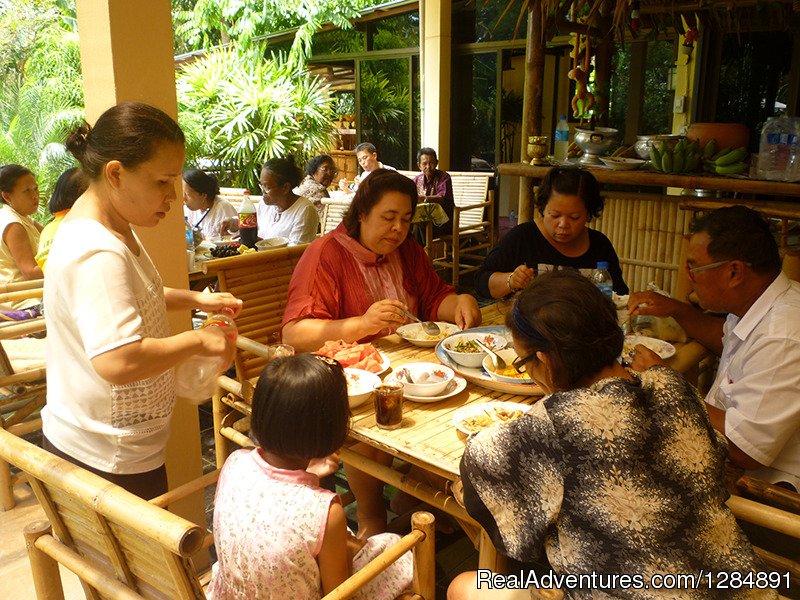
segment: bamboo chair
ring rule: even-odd
[[[432,242],[442,242],[444,246],[444,257],[433,259],[434,267],[451,269],[453,286],[458,286],[460,276],[479,269],[495,242],[494,206],[494,191],[489,187],[490,179],[495,176],[491,173],[469,172],[450,172],[453,188],[455,206],[452,227],[452,233],[435,238]]]
[[[246,388],[243,393],[236,391],[237,395],[252,399],[252,386],[250,382],[260,374],[268,359],[268,344],[278,340],[283,314],[287,303],[289,283],[294,269],[307,245],[296,246],[263,251],[205,262],[202,269],[209,274],[216,274],[221,291],[229,292],[244,301],[243,309],[236,321],[239,332],[235,359],[236,379]],[[229,454],[228,439],[221,431],[244,414],[222,401],[228,391],[220,390],[212,398],[217,464],[220,468]],[[232,411],[236,411],[232,417],[227,415]]]
[[[219,472],[210,473],[148,502],[94,474],[49,453],[5,431],[0,431],[0,456],[24,470],[48,520],[31,523],[24,530],[37,599],[64,598],[58,566],[62,564],[80,578],[87,598],[93,600],[103,598],[132,600],[153,599],[177,600],[206,598],[203,590],[210,573],[198,574],[192,562],[192,556],[211,545],[213,536],[194,524],[168,511],[163,507],[216,483]],[[345,599],[409,550],[414,550],[414,590],[431,599],[435,591],[435,550],[434,517],[428,513],[416,513],[411,532],[326,596],[330,600]]]
[[[46,400],[46,372],[44,366],[37,366],[19,371],[15,370],[1,342],[22,336],[45,331],[44,317],[23,321],[10,321],[0,323],[0,388],[3,394],[0,400],[0,428],[19,436],[41,429],[41,419],[38,415]],[[12,510],[16,504],[13,492],[14,486],[24,480],[24,474],[12,474],[10,465],[0,458],[0,505],[4,511]],[[33,280],[0,286],[0,302],[28,298],[42,298],[42,280]]]
[[[736,518],[766,530],[781,533],[800,540],[800,494],[749,476],[738,477],[733,485],[733,492],[727,503]],[[758,547],[753,548],[770,570],[785,572],[789,573],[793,588],[800,587],[800,563],[796,562],[797,556],[782,556]],[[800,543],[795,547],[800,548]]]
[[[328,233],[337,227],[342,221],[344,215],[351,203],[351,199],[322,198],[322,203],[324,207],[323,217],[321,225],[321,231],[322,235]]]

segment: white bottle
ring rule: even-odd
[[[796,143],[796,127],[793,119],[785,116],[780,116],[768,119],[762,129],[759,150],[759,161],[758,173],[760,178],[775,181],[785,181],[789,179],[789,172],[791,165],[791,155],[792,145]]]
[[[601,292],[610,299],[612,299],[613,293],[613,284],[612,279],[608,271],[608,262],[604,261],[599,261],[592,273],[592,280]]]
[[[566,115],[560,115],[554,136],[554,159],[560,163],[567,160],[569,141],[569,127],[567,122]]]

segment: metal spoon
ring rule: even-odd
[[[439,326],[435,323],[431,321],[426,321],[424,322],[406,310],[405,309],[401,309],[404,314],[409,318],[421,324],[424,331],[427,335],[432,336],[439,336],[441,333]]]
[[[507,367],[505,360],[484,344],[478,339],[471,340],[488,354],[493,364],[495,371],[500,370],[506,369]]]

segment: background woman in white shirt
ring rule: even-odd
[[[230,232],[238,231],[238,218],[236,209],[226,200],[218,196],[220,189],[217,177],[213,174],[209,174],[197,169],[191,169],[183,171],[183,190],[184,214],[193,230],[199,230],[205,239],[220,237]]]
[[[166,287],[131,226],[156,227],[177,200],[176,188],[184,161],[184,135],[174,120],[160,110],[142,103],[124,103],[106,110],[91,129],[87,124],[71,134],[66,145],[77,158],[91,183],[61,224],[50,251],[44,294],[47,310],[47,405],[43,412],[44,448],[98,474],[146,499],[167,491],[164,453],[169,432],[169,423],[176,398],[174,367],[192,355],[218,357],[226,365],[231,362],[235,347],[223,328],[212,327],[170,335],[166,310],[198,308],[211,312],[228,306],[238,313],[242,303],[229,294],[208,294]]]
[[[293,190],[301,181],[302,173],[295,163],[293,157],[290,155],[283,158],[274,158],[266,161],[260,175],[260,185],[263,196],[263,202],[258,204],[257,211],[258,217],[258,234],[261,239],[280,237],[288,238],[290,246],[309,243],[316,237],[319,225],[319,216],[312,202],[307,198],[297,195]]]

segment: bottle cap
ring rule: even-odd
[[[566,115],[563,114],[559,116],[559,120],[565,120],[567,119]]]
[[[596,269],[608,269],[608,267],[609,265],[607,261],[599,261],[598,260]]]

